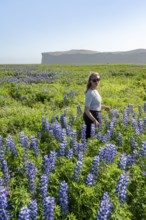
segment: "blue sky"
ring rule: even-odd
[[[138,48],[142,48],[146,49],[146,0],[0,0],[0,64],[22,63],[41,63],[41,52],[58,51],[63,51],[73,49],[86,49],[98,51],[123,51],[136,49]]]

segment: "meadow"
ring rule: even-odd
[[[106,65],[94,65],[90,66],[70,65],[63,66],[59,65],[54,66],[46,65],[0,65],[0,219],[25,220],[33,220],[37,219],[52,220],[99,220],[103,219],[118,220],[146,220],[146,65]],[[112,114],[102,111],[102,129],[92,129],[92,136],[87,142],[85,138],[85,125],[82,117],[84,109],[85,94],[86,84],[90,71],[95,71],[99,72],[101,79],[99,87],[99,92],[102,97],[102,104],[108,105],[113,109]]]

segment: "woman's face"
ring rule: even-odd
[[[91,88],[95,88],[99,85],[100,79],[100,77],[98,76],[92,76],[90,81],[91,83]]]

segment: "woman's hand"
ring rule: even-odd
[[[109,107],[105,107],[105,109],[107,112],[112,113],[112,109]]]
[[[94,121],[95,128],[98,128],[99,124],[97,120]]]

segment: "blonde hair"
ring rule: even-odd
[[[91,87],[91,81],[92,77],[95,77],[100,78],[100,76],[98,72],[90,72],[90,73],[87,84],[85,93],[87,93],[87,92]]]

